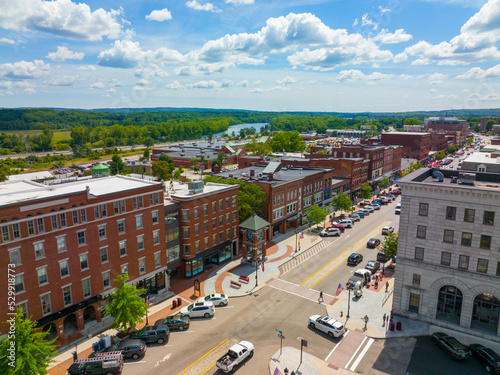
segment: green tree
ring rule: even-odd
[[[304,213],[308,215],[307,216],[305,221],[308,223],[309,227],[311,227],[311,225],[316,225],[320,223],[325,220],[326,216],[328,215],[328,211],[324,209],[323,209],[316,204],[314,204],[308,208]]]
[[[7,180],[7,176],[11,175],[10,174],[10,169],[8,165],[4,163],[2,164],[0,164],[0,182]]]
[[[173,163],[169,163],[165,161],[161,160],[152,163],[152,167],[153,175],[159,180],[161,180],[166,181],[171,179],[173,175],[174,171],[175,168]]]
[[[381,246],[383,252],[387,255],[391,257],[396,256],[397,252],[398,242],[398,232],[394,232],[396,233],[390,233],[386,235],[384,240]]]
[[[272,154],[272,149],[270,145],[266,143],[261,142],[257,142],[255,138],[251,140],[251,142],[247,144],[245,148],[252,152],[252,155],[267,156],[271,156]]]
[[[352,204],[351,200],[348,195],[344,193],[340,193],[334,197],[333,198],[331,205],[335,212],[336,211],[340,211],[342,212],[351,210]]]
[[[378,182],[378,187],[381,189],[385,189],[390,186],[390,181],[388,177],[387,176],[383,176]]]
[[[180,167],[176,169],[175,168],[174,177],[177,181],[178,180],[181,178],[183,172],[184,172],[182,168]]]
[[[210,142],[213,138],[213,134],[211,131],[208,135],[208,139]]]
[[[110,164],[110,173],[113,175],[115,175],[123,171],[125,166],[125,164],[122,160],[120,156],[115,154],[114,156],[113,154]]]
[[[0,343],[0,368],[3,374],[10,375],[24,374],[29,375],[48,374],[47,366],[53,361],[50,358],[56,355],[54,342],[56,338],[50,341],[46,340],[46,336],[50,333],[47,331],[42,331],[38,328],[36,323],[30,319],[25,319],[21,307],[19,307],[15,315],[11,316],[9,320],[4,322],[15,329],[14,337],[6,336]],[[14,351],[10,351],[13,346]],[[11,331],[6,333],[10,335]]]
[[[114,280],[118,285],[113,293],[111,293],[111,301],[105,315],[110,315],[115,319],[111,327],[115,329],[122,329],[126,331],[136,328],[137,323],[141,323],[147,312],[147,307],[145,301],[140,295],[146,291],[145,289],[137,289],[135,284],[127,284],[126,282],[129,278],[127,273],[120,275]]]
[[[446,156],[445,152],[441,150],[442,151],[440,151],[434,155],[434,159],[437,160],[441,160],[446,157]]]
[[[368,199],[372,197],[372,187],[367,183],[362,183],[360,189],[360,196],[364,199]]]
[[[212,160],[211,169],[213,173],[215,170],[215,166],[219,166],[219,170],[222,170],[222,164],[220,160],[217,159],[213,161]]]
[[[275,134],[269,142],[271,147],[274,152],[283,152],[281,151],[290,152],[303,151],[305,148],[305,143],[303,139],[297,131],[289,132],[291,131],[280,131]]]
[[[150,149],[148,148],[146,148],[143,153],[143,157],[145,160],[149,160],[150,153]]]
[[[154,146],[154,139],[150,137],[146,137],[148,138],[145,138],[143,143],[146,148],[150,148]]]
[[[467,145],[469,145],[473,143],[474,141],[473,137],[469,137],[467,140]]]
[[[418,125],[422,124],[422,121],[418,119],[414,118],[407,118],[404,120],[404,124],[407,125]]]
[[[459,146],[457,145],[450,145],[449,147],[448,145],[447,151],[449,154],[450,152],[450,154],[455,152],[459,150]]]
[[[495,120],[491,119],[487,121],[485,126],[485,130],[486,132],[490,132],[492,128],[493,125],[496,124]]]

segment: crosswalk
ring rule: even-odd
[[[278,267],[281,275],[285,274],[297,266],[301,263],[310,258],[318,253],[330,244],[330,242],[324,240],[319,242],[308,249],[295,256],[288,261],[283,263]]]

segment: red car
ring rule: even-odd
[[[343,225],[337,224],[333,224],[332,226],[333,228],[337,228],[342,232],[340,233],[344,233],[345,229]]]

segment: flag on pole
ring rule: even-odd
[[[344,286],[343,288],[342,284],[339,283],[336,293],[336,297],[337,296],[344,290]]]
[[[262,271],[264,272],[264,261],[262,261],[261,264]]]
[[[146,303],[148,307],[150,304],[150,294],[148,294],[147,296]]]
[[[299,239],[303,239],[304,237],[304,232],[301,232],[299,238]]]
[[[277,368],[276,368],[273,374],[274,375],[282,375],[281,371]]]

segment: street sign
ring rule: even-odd
[[[307,341],[303,339],[301,339],[301,346],[306,347],[307,347]]]
[[[285,336],[281,335],[283,334],[278,334],[278,337],[281,339],[285,339]]]
[[[278,332],[281,336],[282,335],[282,331],[277,329],[275,329],[277,333]]]

